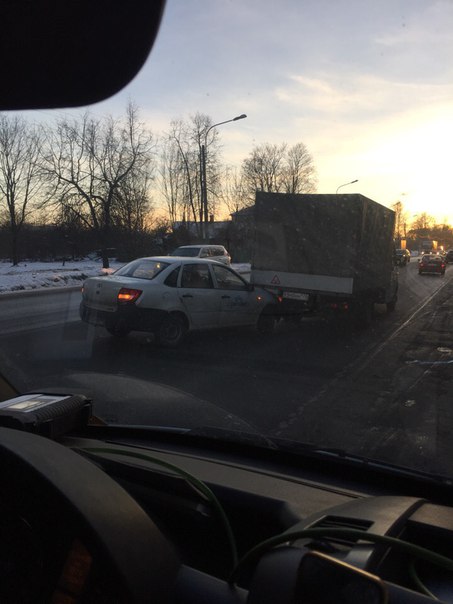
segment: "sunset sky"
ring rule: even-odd
[[[401,199],[410,216],[425,211],[442,221],[446,219],[453,223],[453,180],[452,157],[453,129],[453,0],[447,0],[238,0],[168,0],[159,36],[145,67],[130,85],[111,99],[92,107],[93,114],[122,113],[128,101],[132,100],[140,107],[142,115],[156,134],[164,132],[173,118],[186,118],[198,112],[209,115],[215,124],[246,112],[246,119],[220,127],[224,161],[238,167],[254,146],[262,143],[303,142],[312,154],[318,171],[318,193],[334,193],[338,186],[356,179],[358,183],[342,188],[343,192],[358,192],[389,206]]]

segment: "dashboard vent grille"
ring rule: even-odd
[[[366,520],[359,519],[340,516],[326,516],[311,526],[310,528],[347,528],[357,530],[366,531],[372,526],[373,522]],[[355,538],[349,538],[348,536],[342,537],[328,537],[326,534],[326,538],[330,543],[334,543],[338,546],[349,549],[353,547],[358,540]]]

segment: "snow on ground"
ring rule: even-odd
[[[102,269],[102,264],[100,260],[78,260],[80,261],[52,262],[22,262],[17,266],[12,266],[11,262],[0,261],[0,293],[48,288],[56,288],[72,286],[81,286],[84,280],[89,277],[102,275],[107,272],[112,273],[124,264],[114,261],[110,261],[110,269]],[[251,268],[249,264],[235,264],[231,266],[247,278]]]

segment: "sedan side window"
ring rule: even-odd
[[[172,271],[166,279],[164,283],[166,285],[170,287],[176,287],[177,285],[178,276],[180,271],[180,267],[178,267]]]
[[[213,284],[208,264],[186,264],[183,268],[181,283],[181,287],[186,288],[202,288],[204,289],[213,288]]]
[[[218,288],[222,289],[239,290],[243,291],[247,289],[247,286],[242,279],[226,267],[214,265],[213,268],[214,273],[217,283]]]

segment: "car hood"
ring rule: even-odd
[[[69,391],[73,394],[82,394],[93,400],[93,414],[108,424],[117,424],[142,427],[157,426],[195,430],[208,426],[235,431],[242,431],[259,434],[258,430],[251,424],[218,406],[176,388],[155,382],[150,382],[129,376],[95,372],[78,372],[65,374],[64,383],[64,391]],[[59,392],[63,390],[54,387],[50,390],[44,387],[45,392]]]

